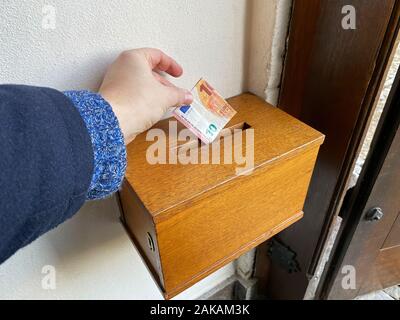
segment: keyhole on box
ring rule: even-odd
[[[153,239],[150,233],[148,231],[147,234],[147,238],[149,247],[152,252],[155,252],[155,247]]]

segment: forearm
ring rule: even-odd
[[[124,176],[126,165],[126,153],[123,136],[111,107],[100,95],[86,91],[71,91],[64,94],[53,89],[24,86],[0,85],[0,168],[1,172],[0,179],[0,264],[18,250],[74,215],[80,208],[86,199],[99,199],[109,196],[118,189]]]
[[[0,171],[0,264],[20,248],[28,244],[44,233],[58,225],[76,213],[85,201],[94,170],[93,161],[93,150],[89,134],[80,114],[68,98],[54,89],[25,86],[4,85],[0,87]]]

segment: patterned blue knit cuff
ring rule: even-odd
[[[89,200],[105,198],[110,195],[118,189],[122,183],[126,168],[126,150],[124,142],[124,138],[117,119],[109,103],[102,98],[99,94],[87,91],[66,91],[64,93],[73,103],[80,113],[85,123],[92,141],[94,160],[94,170],[87,196]]]

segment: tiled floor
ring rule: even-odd
[[[355,298],[355,300],[400,300],[400,285],[399,285],[387,289],[374,292]]]
[[[235,285],[236,277],[235,275],[227,279],[212,290],[209,292],[200,297],[199,300],[233,300],[234,287]]]

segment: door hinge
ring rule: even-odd
[[[296,258],[297,254],[288,246],[276,239],[271,239],[269,247],[267,253],[273,263],[276,264],[289,273],[295,273],[301,271],[300,265]]]

